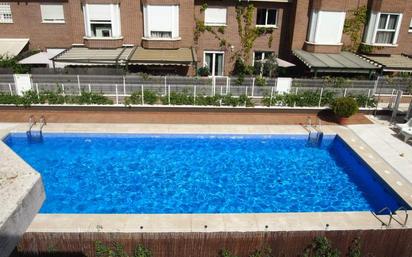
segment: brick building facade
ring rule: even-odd
[[[206,0],[106,0],[5,1],[0,2],[0,39],[13,39],[28,38],[28,49],[44,50],[48,48],[62,48],[83,47],[91,49],[112,49],[127,46],[139,47],[148,50],[146,54],[157,49],[172,50],[184,48],[193,49],[193,61],[188,69],[183,69],[183,73],[194,74],[195,68],[207,65],[214,75],[229,75],[233,68],[234,56],[242,47],[239,34],[236,10],[237,6],[253,5],[252,27],[262,27],[270,31],[256,38],[248,58],[248,63],[252,64],[255,59],[266,59],[270,52],[283,59],[300,64],[295,55],[309,67],[313,66],[306,63],[306,58],[310,59],[313,54],[341,54],[350,39],[349,35],[343,33],[343,25],[346,19],[352,15],[352,11],[363,6],[367,7],[369,19],[361,29],[362,44],[368,47],[371,58],[376,55],[412,55],[412,2],[405,0],[278,0],[260,1]],[[161,58],[152,62],[142,63],[136,62],[137,67],[142,64],[155,69],[164,66]],[[197,20],[215,32],[208,30],[201,32],[197,40],[194,35],[197,28],[196,24]],[[172,53],[171,61],[165,63],[170,67],[176,65],[180,66],[185,65]]]

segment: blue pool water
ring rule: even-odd
[[[356,211],[378,210],[386,206],[395,209],[406,204],[374,174],[366,164],[337,136],[325,136],[321,146],[317,148],[306,146],[307,136],[261,136],[165,135],[64,134],[44,134],[43,142],[29,142],[24,133],[12,133],[4,141],[21,157],[42,174],[47,198],[41,210],[42,213],[238,213],[293,212]]]

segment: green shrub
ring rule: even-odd
[[[213,96],[209,96],[197,95],[195,101],[195,105],[202,106],[219,106],[220,104],[221,96],[217,95]]]
[[[316,237],[311,245],[305,249],[303,256],[304,257],[339,257],[340,255],[339,251],[337,249],[333,249],[330,242],[329,241],[326,237]]]
[[[358,104],[358,106],[363,107],[375,107],[377,103],[377,102],[374,97],[370,97],[363,95],[356,95],[358,96],[353,96]]]
[[[167,95],[161,98],[161,100],[162,104],[167,105],[169,104],[174,105],[193,105],[194,103],[194,97],[191,95],[189,95],[185,92],[179,93],[181,92],[171,92],[170,95],[170,104],[169,101],[169,96]]]
[[[338,98],[333,102],[331,107],[334,112],[337,116],[344,117],[349,117],[353,115],[358,112],[359,109],[357,101],[354,98],[350,97],[340,97],[342,98]]]
[[[1,93],[0,91],[0,104],[10,104],[19,105],[20,103],[20,97],[16,95],[12,95],[8,93]]]
[[[142,95],[141,91],[135,91],[137,92],[133,92],[130,97],[126,97],[125,100],[125,105],[132,105],[130,104],[138,105],[142,104]],[[158,97],[156,93],[150,90],[144,90],[143,100],[144,104],[148,104],[152,105],[156,103],[158,99]]]
[[[129,256],[124,249],[124,248],[121,244],[117,243],[116,242],[112,243],[112,246],[108,246],[104,244],[100,241],[96,241],[95,244],[95,252],[96,257],[129,257]],[[152,254],[150,250],[141,245],[136,246],[136,247],[134,251],[133,257],[152,257]]]
[[[206,77],[210,75],[210,73],[209,68],[205,67],[201,67],[197,69],[197,73],[199,76]]]
[[[257,76],[255,79],[255,84],[258,86],[262,87],[267,85],[267,82],[265,78],[261,76]]]
[[[302,91],[297,94],[292,93],[279,95],[273,95],[272,100],[269,94],[265,94],[265,95],[262,101],[263,105],[268,106],[287,106],[292,107],[296,106],[303,107],[315,107],[319,106],[320,95],[320,91]],[[321,106],[331,105],[334,101],[334,93],[329,91],[325,91],[322,93],[322,97],[320,105]]]

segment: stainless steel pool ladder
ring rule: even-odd
[[[382,226],[384,226],[389,227],[391,223],[393,218],[393,214],[391,210],[387,207],[385,207],[383,208],[379,211],[375,213],[376,212],[372,211],[371,212],[375,218],[379,220],[381,222]],[[381,214],[385,212],[385,211],[389,212],[389,221],[387,222],[383,221],[378,215],[383,215]]]
[[[29,137],[31,138],[32,136],[33,126],[34,128],[37,123],[38,125],[38,123],[35,119],[34,115],[31,115],[29,118],[29,128],[27,132],[26,132]],[[38,130],[40,138],[42,137],[42,130],[45,125],[47,125],[46,119],[44,115],[41,115],[40,119],[39,120],[39,130]]]
[[[383,226],[389,227],[392,221],[393,220],[394,220],[403,227],[405,227],[407,223],[408,219],[408,211],[404,206],[400,206],[396,211],[392,213],[392,211],[387,207],[385,207],[376,213],[372,211],[371,212],[374,216],[376,218],[381,222]],[[387,223],[382,220],[382,219],[377,216],[381,214],[386,211],[389,212],[389,220]],[[405,215],[403,220],[399,220],[400,216],[398,215],[398,211],[404,211]],[[397,218],[395,218],[395,214]]]
[[[33,127],[34,126],[35,126],[37,122],[36,121],[33,115],[30,115],[29,120],[29,127],[28,131],[30,134]]]
[[[403,227],[405,227],[407,223],[408,219],[408,210],[403,206],[399,207],[394,213],[394,216],[395,214],[397,218],[393,217],[394,220]],[[404,217],[403,221],[401,220],[396,219],[398,218],[402,218],[398,215],[398,211],[403,211],[405,216]]]
[[[317,122],[317,124],[313,124],[312,122],[312,118],[308,116],[306,122],[306,123],[303,127],[309,132],[311,132],[311,128],[318,132],[322,132],[322,126],[321,121],[318,117]]]
[[[45,125],[47,125],[46,119],[44,115],[41,115],[39,122],[40,122],[40,133],[42,133],[42,130]]]

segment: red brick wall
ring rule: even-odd
[[[72,30],[73,25],[72,20],[73,16],[71,14],[70,2],[62,2],[64,7],[65,22],[64,24],[42,23],[42,21],[39,2],[9,2],[11,6],[13,20],[12,24],[0,23],[0,38],[29,38],[30,45],[28,46],[32,49],[42,49],[46,47],[70,47],[73,41]]]
[[[238,25],[236,17],[236,1],[228,0],[224,0],[222,1],[207,1],[208,7],[227,7],[227,26],[224,27],[225,31],[223,35],[219,33],[217,34],[235,48],[219,47],[219,40],[215,38],[215,36],[209,32],[202,33],[199,39],[196,49],[197,50],[198,66],[203,66],[203,54],[205,50],[216,51],[225,51],[224,62],[224,72],[227,76],[233,69],[234,59],[233,57],[235,53],[241,49],[241,44],[238,29]],[[282,55],[286,52],[279,50],[289,48],[284,45],[289,43],[289,39],[284,26],[287,22],[284,25],[284,18],[291,7],[289,3],[275,3],[253,2],[255,8],[273,8],[278,9],[278,14],[277,23],[278,27],[273,30],[273,40],[270,47],[268,43],[269,39],[269,35],[264,35],[256,39],[249,58],[249,63],[251,64],[254,50],[261,51],[272,51],[278,54]],[[195,14],[198,19],[204,21],[204,13],[200,11],[203,1],[195,1]],[[253,20],[254,26],[256,22],[256,11],[255,11]],[[192,21],[194,24],[194,19],[192,16]],[[217,27],[214,28],[217,32]]]
[[[404,0],[373,0],[371,6],[372,9],[377,12],[386,12],[403,13],[403,17],[402,19],[401,26],[397,43],[398,45],[395,47],[391,47],[375,48],[374,53],[379,54],[400,54],[404,53],[407,54],[412,54],[412,33],[408,31],[410,22],[412,18],[412,1]]]

